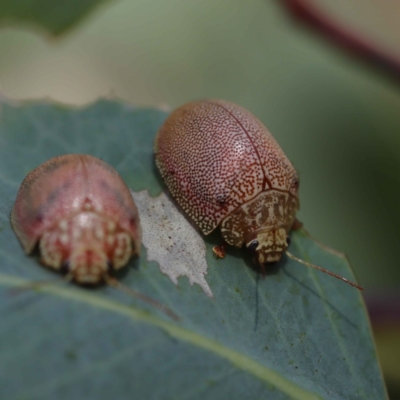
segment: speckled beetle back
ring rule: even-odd
[[[192,220],[197,224],[204,234],[208,234],[221,224],[222,234],[226,242],[239,247],[248,244],[258,237],[267,242],[256,247],[258,253],[269,253],[264,261],[258,256],[260,262],[275,262],[286,247],[286,237],[295,219],[295,215],[299,206],[298,197],[298,177],[294,168],[270,133],[256,117],[240,106],[221,100],[207,100],[185,104],[170,115],[158,132],[155,143],[156,162],[162,176],[173,197]],[[261,249],[262,245],[271,246],[271,249]],[[258,199],[260,193],[269,194]]]

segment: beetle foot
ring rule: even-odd
[[[225,256],[226,252],[225,248],[225,244],[224,243],[222,244],[213,248],[213,252],[216,258],[221,258],[222,260]]]
[[[301,222],[296,218],[293,223],[292,228],[291,226],[291,230],[297,230],[303,227],[303,223]]]

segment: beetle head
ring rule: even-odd
[[[261,231],[257,232],[255,236],[246,244],[247,249],[254,254],[254,258],[255,262],[261,266],[265,264],[278,262],[281,258],[282,254],[287,248],[289,244],[287,237],[287,233],[285,228],[281,228],[265,231]]]
[[[111,270],[116,270],[126,265],[130,257],[134,253],[132,240],[129,234],[112,221],[92,212],[81,212],[71,218],[63,220],[51,230],[45,232],[40,241],[41,260],[46,265],[58,270],[63,266],[69,276],[79,284],[97,284],[106,279]]]
[[[107,257],[104,251],[98,246],[92,246],[90,247],[85,244],[83,244],[74,248],[69,260],[68,267],[68,272],[77,283],[82,284],[99,284],[108,274],[109,269]]]

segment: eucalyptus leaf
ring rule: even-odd
[[[45,30],[53,35],[58,35],[70,28],[89,13],[100,4],[109,0],[15,0],[14,0],[0,0],[0,22],[24,24],[34,25]]]
[[[360,292],[338,280],[285,258],[263,278],[252,269],[252,263],[241,250],[229,249],[225,260],[216,260],[212,254],[212,247],[220,241],[218,232],[205,238],[208,269],[206,279],[215,298],[208,297],[198,285],[190,285],[187,278],[179,278],[177,286],[161,272],[156,261],[148,262],[145,246],[140,259],[132,260],[119,278],[122,283],[165,304],[181,317],[180,322],[175,322],[156,309],[108,286],[89,289],[64,282],[53,272],[39,265],[37,258],[25,255],[10,226],[9,215],[20,183],[28,172],[51,157],[67,153],[87,153],[101,158],[115,167],[133,191],[147,190],[154,198],[165,189],[154,165],[153,156],[153,139],[158,128],[166,117],[165,112],[155,109],[140,109],[115,101],[101,101],[82,109],[72,109],[49,103],[14,103],[3,101],[0,110],[0,322],[0,397],[6,399],[219,399],[386,399],[386,394],[363,299]],[[322,266],[351,279],[355,279],[345,258],[327,250],[312,240],[302,229],[292,233],[291,251],[298,257]],[[56,283],[39,285],[34,289],[16,290],[20,285],[52,278]]]

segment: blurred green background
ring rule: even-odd
[[[121,0],[108,3],[98,8],[76,27],[60,38],[52,39],[39,30],[8,26],[0,30],[0,91],[9,98],[49,98],[71,104],[84,104],[100,97],[117,96],[137,105],[177,106],[193,99],[214,97],[233,101],[249,109],[261,119],[274,135],[300,173],[301,203],[300,219],[311,234],[321,242],[348,255],[360,283],[366,287],[367,294],[397,292],[400,286],[399,254],[397,244],[400,221],[400,85],[384,73],[350,57],[289,17],[278,0],[168,0]]]

